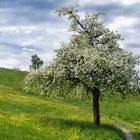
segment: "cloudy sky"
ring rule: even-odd
[[[62,6],[70,6],[79,5],[80,13],[82,15],[86,12],[92,13],[98,11],[107,13],[104,19],[105,25],[109,27],[112,30],[116,30],[120,32],[125,40],[120,43],[121,47],[122,47],[131,51],[136,55],[140,55],[140,0],[95,0],[97,1],[91,0],[59,0],[0,0],[0,67],[4,67],[13,68],[17,67],[23,70],[27,70],[30,63],[31,55],[36,54],[47,63],[49,63],[55,55],[53,50],[60,48],[60,42],[68,42],[70,34],[68,31],[69,23],[66,18],[61,18],[57,16],[54,12],[56,9]]]

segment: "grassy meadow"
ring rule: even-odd
[[[0,85],[3,85],[14,88],[16,90],[22,90],[23,88],[24,83],[23,80],[24,78],[27,74],[27,72],[25,71],[16,70],[12,69],[0,68]]]
[[[114,126],[114,124],[119,124],[124,127],[129,129],[132,133],[135,140],[140,140],[140,118],[139,120],[140,112],[140,97],[131,98],[124,100],[117,98],[107,98],[103,97],[101,101],[101,125],[98,129],[94,127],[92,121],[93,120],[92,115],[91,100],[86,100],[84,101],[76,99],[59,97],[55,98],[50,98],[41,96],[26,94],[22,92],[23,80],[27,72],[23,72],[16,70],[11,70],[3,68],[0,68],[0,139],[5,140],[123,140],[124,136],[123,132]]]

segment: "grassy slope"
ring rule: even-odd
[[[111,119],[114,120],[114,123],[119,123],[123,126],[130,129],[135,139],[136,140],[140,140],[140,97],[133,97],[125,100],[119,99],[106,99],[106,100],[101,102],[101,112],[107,115],[108,117],[109,115]]]
[[[125,100],[118,98],[103,98],[100,102],[100,106],[101,116],[103,116],[107,118],[108,120],[112,120],[113,124],[119,124],[124,127],[130,129],[134,137],[134,140],[140,140],[140,97],[133,97]],[[65,99],[61,98],[58,100],[66,100],[64,101],[70,104],[73,104],[80,107],[85,110],[85,108],[88,112],[92,111],[91,105],[91,101],[82,101],[74,99]]]
[[[113,140],[122,140],[123,136],[122,132],[115,128],[111,125],[104,124],[98,129],[94,128],[92,124],[92,114],[83,110],[77,106],[71,105],[61,101],[57,100],[48,99],[31,95],[25,95],[10,88],[5,86],[0,86],[0,137],[6,140],[28,140],[32,139],[37,140],[41,140],[45,139],[50,140],[78,140],[76,139],[83,140],[91,140],[95,139],[102,140],[107,140],[113,138]],[[107,119],[103,117],[102,119],[102,123],[106,123]]]
[[[0,131],[0,137],[10,137],[14,139],[21,139],[20,135],[24,139],[30,139],[31,136],[33,140],[34,139],[43,139],[45,138],[54,139],[54,137],[61,140],[63,136],[65,140],[66,139],[71,138],[70,136],[81,139],[85,139],[85,137],[91,139],[95,138],[102,139],[109,139],[109,137],[113,137],[113,139],[120,139],[122,136],[121,132],[120,132],[111,126],[104,125],[99,129],[94,129],[91,125],[92,119],[91,108],[90,106],[91,102],[89,101],[82,101],[71,99],[66,99],[61,98],[57,99],[51,99],[43,97],[27,95],[22,94],[14,90],[4,86],[0,86],[0,115],[1,113],[0,119],[3,121],[1,126],[3,131]],[[129,127],[132,130],[136,140],[139,140],[140,134],[140,118],[139,120],[140,113],[139,109],[140,105],[139,100],[140,98],[133,98],[128,100],[112,99],[108,98],[101,101],[101,112],[115,120],[120,122],[125,126]],[[0,68],[0,84],[9,86],[15,89],[22,89],[22,82],[23,78],[26,74],[26,72],[22,72],[13,70],[3,69]],[[102,123],[110,123],[108,117],[102,117]]]
[[[15,69],[0,68],[0,85],[5,85],[13,88],[19,90],[21,90],[23,86],[23,80],[25,76],[27,73],[26,71],[14,70]]]

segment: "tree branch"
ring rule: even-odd
[[[66,80],[69,80],[77,82],[83,84],[86,89],[92,91],[92,90],[86,83],[75,77],[72,78],[68,77],[70,78],[66,78]]]

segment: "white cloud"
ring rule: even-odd
[[[35,53],[35,50],[34,49],[30,49],[30,48],[25,47],[21,49],[26,52],[30,52]]]
[[[36,53],[42,60],[48,64],[53,58],[55,54],[53,51],[54,50],[60,47],[60,42],[67,42],[69,37],[69,33],[67,32],[67,28],[65,28],[66,24],[65,23],[60,25],[58,24],[50,24],[46,23],[48,24],[41,24],[34,26],[8,26],[4,26],[0,28],[1,35],[0,42],[3,43],[8,43],[9,45],[2,44],[0,47],[1,52],[0,53],[0,66],[3,67],[18,67],[23,70],[28,69],[29,65],[30,65],[31,55],[35,54]],[[21,50],[18,54],[14,52],[18,50],[19,49]],[[14,46],[10,46],[10,44],[12,45]]]
[[[8,58],[6,59],[0,59],[0,65],[1,67],[5,67],[9,68],[16,67],[20,65],[20,61],[18,59],[12,58]]]
[[[10,26],[11,25],[7,26],[1,26],[0,28],[0,32],[3,33],[12,33],[10,34],[14,33],[12,34],[17,33],[26,33],[26,34],[30,33],[36,29],[36,27],[34,26],[12,26],[14,25]]]
[[[112,22],[108,24],[108,27],[113,30],[121,30],[124,29],[122,30],[128,29],[132,27],[136,24],[139,23],[139,19],[135,17],[128,17],[120,16],[116,18],[112,21]]]
[[[41,59],[47,63],[51,61],[53,58],[55,54],[53,50],[60,48],[60,42],[68,42],[69,40],[69,36],[72,34],[66,31],[68,31],[69,23],[66,19],[67,18],[61,18],[61,23],[54,20],[55,21],[51,20],[46,21],[46,23],[42,22],[43,23],[36,24],[36,21],[31,22],[30,24],[26,26],[26,16],[25,19],[25,26],[24,23],[20,23],[19,25],[15,25],[11,23],[6,24],[7,21],[10,14],[8,14],[9,8],[8,10],[7,8],[5,13],[5,9],[0,9],[3,21],[2,19],[0,22],[1,25],[7,25],[5,26],[1,26],[0,29],[0,42],[3,43],[11,44],[14,46],[0,46],[0,66],[7,67],[19,67],[22,69],[27,69],[30,64],[31,55],[35,53],[37,53]],[[125,40],[121,44],[122,47],[127,48],[127,44],[131,43],[132,44],[137,43],[135,44],[140,44],[139,33],[139,32],[138,28],[134,28],[135,25],[139,25],[140,21],[139,19],[135,17],[131,17],[129,15],[126,17],[124,16],[120,16],[116,18],[110,23],[108,25],[109,28],[120,32]],[[81,0],[73,1],[74,0],[70,1],[64,2],[64,6],[79,4],[80,7],[88,5],[107,5],[113,3],[113,4],[117,4],[124,5],[124,7],[131,6],[132,4],[136,4],[140,3],[140,1],[138,0],[95,0],[97,1],[89,0]],[[132,51],[136,54],[139,54],[140,50],[139,48],[132,48],[128,49]],[[55,16],[54,12],[49,11],[49,16],[54,18],[55,20],[56,14]],[[84,11],[81,12],[82,18],[84,14]],[[19,53],[15,53],[19,48],[20,52]],[[13,45],[15,44],[16,46]],[[4,56],[6,55],[7,57]]]
[[[127,6],[128,5],[136,4],[140,3],[140,1],[138,0],[115,0],[115,1],[123,4]]]
[[[120,43],[120,46],[132,52],[136,55],[140,54],[140,47],[138,48],[139,47],[134,45],[137,44],[137,45],[140,44],[139,34],[139,30],[138,28],[134,28],[137,24],[138,26],[140,22],[139,18],[133,17],[125,17],[121,16],[116,18],[112,21],[112,22],[108,24],[108,27],[112,30],[118,31],[122,36],[124,39],[125,40]],[[128,46],[128,44],[131,45],[133,46]]]
[[[140,3],[140,1],[138,0],[95,0],[97,1],[91,0],[77,0],[76,3],[81,6],[85,6],[86,4],[95,5],[106,5],[112,3],[117,3],[127,6],[134,4],[136,4]],[[72,1],[71,3],[73,3]]]
[[[116,0],[108,1],[110,0],[95,0],[97,1],[91,0],[77,0],[76,3],[81,6],[83,6],[87,4],[98,5],[96,4],[100,5],[104,5],[112,2]]]

